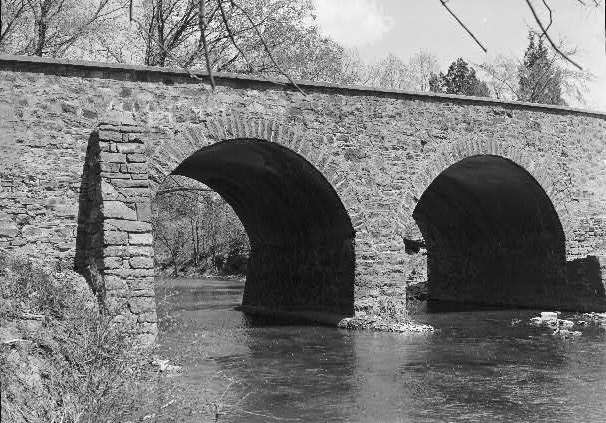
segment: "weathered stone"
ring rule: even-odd
[[[100,163],[100,169],[102,172],[115,173],[120,172],[120,163],[116,163],[104,161]]]
[[[109,275],[104,277],[104,281],[106,290],[110,291],[121,290],[126,290],[128,287],[124,278],[115,276],[109,276]]]
[[[151,297],[136,297],[134,298],[130,298],[128,302],[130,310],[135,314],[139,314],[145,312],[151,312],[155,310],[155,299]]]
[[[18,233],[18,226],[13,222],[0,222],[0,237],[7,237],[11,238],[15,237]]]
[[[144,277],[139,277],[127,280],[128,285],[133,293],[135,292],[148,291],[153,292],[154,287],[155,285],[155,281],[154,277],[148,276]]]
[[[145,247],[129,246],[127,249],[128,254],[131,256],[140,256],[151,257],[154,255],[154,251],[152,247],[151,246]]]
[[[145,153],[145,148],[144,144],[138,143],[122,143],[118,145],[118,152],[126,154],[127,153],[141,153],[139,154]]]
[[[142,163],[147,161],[147,157],[143,154],[138,154],[132,153],[127,155],[127,161],[130,163]]]
[[[126,155],[121,153],[101,152],[100,155],[100,161],[102,162],[117,163],[126,163],[126,159],[127,159]]]
[[[140,313],[137,317],[137,321],[140,322],[146,322],[153,323],[157,322],[157,316],[155,311],[150,311],[152,312],[144,312]]]
[[[120,268],[118,269],[106,269],[105,273],[108,275],[112,275],[119,276],[125,278],[150,277],[149,276],[153,277],[154,274],[153,269],[130,269]]]
[[[117,189],[123,188],[148,188],[149,185],[147,180],[138,180],[122,179],[118,179],[111,182]]]
[[[121,268],[122,266],[123,261],[121,257],[105,257],[104,259],[104,263],[105,269],[110,269]]]
[[[103,235],[104,239],[104,245],[126,245],[128,242],[128,235],[126,232],[114,231],[104,231]]]
[[[151,246],[153,242],[153,238],[151,233],[130,233],[128,236],[130,245],[149,245]]]
[[[153,269],[154,265],[154,261],[152,258],[148,257],[134,257],[129,260],[129,262],[131,267],[134,268],[140,268]]]
[[[99,131],[99,137],[101,140],[122,142],[122,135],[120,132],[111,130],[103,130]]]
[[[112,219],[119,219],[136,220],[137,216],[136,211],[130,208],[120,201],[103,201],[103,214],[105,218]]]
[[[141,221],[147,222],[151,222],[152,220],[152,213],[151,206],[149,201],[144,201],[146,202],[140,202],[136,203],[137,219]]]
[[[151,232],[152,228],[151,223],[143,222],[136,220],[107,219],[104,222],[110,230],[119,230],[128,232],[139,233],[146,233]]]
[[[146,163],[129,163],[125,166],[127,166],[127,171],[131,173],[147,173],[148,171],[148,167]]]

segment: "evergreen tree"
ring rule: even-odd
[[[523,63],[520,66],[518,71],[519,83],[519,100],[537,103],[554,104],[566,104],[562,98],[562,71],[556,64],[556,57],[550,53],[543,41],[543,37],[538,36],[533,32],[529,32],[529,44],[524,55]]]
[[[436,92],[474,96],[482,96],[486,97],[490,94],[487,84],[477,78],[475,70],[463,59],[459,58],[450,65],[447,73],[443,74],[441,71],[439,76],[434,74],[430,77],[429,83],[431,91]]]

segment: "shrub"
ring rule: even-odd
[[[22,257],[9,256],[0,251],[0,355],[1,413],[2,421],[19,422],[73,422],[120,421],[129,414],[136,399],[134,393],[137,383],[143,380],[149,351],[136,348],[127,327],[116,325],[111,316],[100,312],[96,299],[83,278],[71,271],[65,271]]]

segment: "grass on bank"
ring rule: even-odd
[[[50,267],[24,257],[12,256],[0,250],[0,354],[1,422],[91,422],[122,421],[136,401],[135,386],[142,378],[145,364],[149,362],[149,352],[136,348],[124,328],[113,324],[110,317],[100,312],[97,300],[82,277],[74,272]]]

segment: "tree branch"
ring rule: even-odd
[[[472,32],[458,17],[448,6],[447,4],[447,0],[440,0],[440,1],[442,5],[459,24],[472,38],[486,54],[487,50],[484,46],[477,38]]]
[[[276,61],[272,53],[259,29],[247,11],[246,11],[233,0],[230,0],[231,5],[235,8],[241,11],[254,28],[255,31],[265,50],[273,64],[278,71],[280,73],[287,78],[287,79],[301,94],[306,95],[304,91],[300,88],[290,76],[290,75],[283,70]]]
[[[253,68],[247,57],[241,49],[236,42],[235,38],[228,21],[222,2],[222,0],[218,0],[218,4],[221,12],[222,19],[227,31],[230,39],[233,45],[244,59],[249,69],[249,72],[253,73]]]
[[[205,6],[205,0],[199,0],[199,22],[200,38],[199,45],[202,44],[205,57],[207,70],[212,88],[215,89],[216,87],[211,64],[208,51],[208,47],[205,33],[206,29]]]
[[[574,66],[580,70],[584,70],[581,66],[570,58],[565,54],[557,47],[548,33],[546,28],[543,23],[540,19],[535,9],[530,0],[525,0],[536,22],[539,26],[552,47],[559,55]]]

